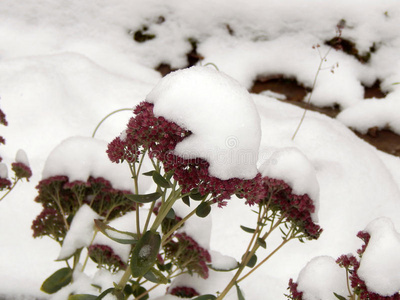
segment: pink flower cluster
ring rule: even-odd
[[[8,124],[8,122],[7,122],[5,113],[0,109],[0,124],[5,125],[3,126],[7,126]],[[0,136],[0,144],[5,144],[5,140],[4,137]],[[0,181],[0,188],[4,183],[1,182],[1,178]],[[2,161],[2,157],[0,155],[0,162]]]
[[[185,138],[191,135],[191,132],[162,117],[156,117],[153,112],[154,105],[144,101],[137,106],[134,110],[135,117],[131,118],[123,136],[115,139],[109,144],[107,152],[111,161],[118,163],[125,160],[131,162],[137,161],[139,156],[146,151],[150,156],[162,162],[165,172],[173,171],[173,176],[182,189],[182,194],[198,193],[203,196],[208,195],[220,206],[226,205],[226,200],[233,195],[246,199],[246,203],[251,205],[263,203],[265,199],[272,197],[272,208],[283,212],[288,219],[310,238],[318,238],[322,230],[319,226],[313,223],[311,215],[315,210],[312,200],[306,195],[296,195],[292,193],[292,189],[283,181],[264,177],[260,174],[250,180],[235,178],[224,180],[211,176],[208,171],[209,163],[201,158],[188,159],[174,155],[174,150],[177,144]]]
[[[283,181],[266,177],[263,178],[265,191],[267,192],[267,199],[271,199],[270,209],[275,210],[280,210],[286,217],[289,220],[302,232],[306,234],[309,239],[317,239],[323,231],[320,227],[312,221],[311,214],[315,212],[315,207],[312,200],[307,194],[301,195],[297,195],[293,194],[291,187]]]
[[[360,279],[357,273],[360,266],[359,260],[352,254],[347,255],[342,255],[335,261],[339,266],[345,268],[349,274],[350,287],[352,288],[353,294],[358,295],[357,299],[364,300],[400,300],[400,295],[399,293],[389,296],[383,296],[369,291],[364,281]],[[303,292],[298,291],[298,284],[291,279],[289,281],[289,288],[291,295],[287,295],[289,299],[298,300],[303,300]],[[360,231],[357,235],[364,243],[361,248],[357,250],[360,259],[369,243],[370,235],[366,232]]]
[[[166,258],[169,259],[182,270],[187,270],[191,274],[196,273],[203,278],[208,278],[209,270],[207,264],[211,262],[211,257],[208,251],[200,246],[193,238],[184,233],[176,233],[173,238],[164,246]]]
[[[30,180],[28,179],[32,176],[32,172],[29,166],[28,166],[23,163],[19,162],[15,162],[13,163],[12,163],[11,167],[17,178],[21,179],[25,178],[28,182]]]
[[[31,175],[32,177],[32,172],[29,166],[19,162],[15,162],[11,164],[12,168],[12,169],[15,174],[15,178],[17,179],[21,179],[25,178],[28,182]],[[12,183],[8,178],[4,178],[0,177],[0,192],[4,189],[10,189],[12,185]],[[7,119],[6,121],[6,116],[2,110],[0,108],[0,124],[7,126],[8,124]],[[6,140],[5,141],[4,137],[0,136],[0,144],[5,144]],[[0,162],[2,161],[2,157],[0,155]]]
[[[97,178],[89,177],[86,182],[80,181],[74,181],[70,182],[67,176],[53,176],[39,182],[37,188],[39,192],[34,201],[42,204],[43,210],[33,222],[32,227],[34,237],[48,235],[60,243],[65,236],[67,229],[74,215],[83,204],[87,204],[96,212],[100,215],[110,220],[123,215],[127,212],[135,210],[136,204],[124,196],[130,192],[114,189],[111,185],[111,183],[103,178]]]
[[[361,300],[400,300],[400,295],[399,293],[389,296],[382,296],[376,293],[370,292],[367,287],[364,281],[360,279],[357,272],[360,266],[360,262],[355,256],[351,255],[343,255],[338,258],[336,262],[342,267],[349,271],[349,278],[351,286],[355,294],[359,295]],[[357,235],[364,243],[361,248],[357,250],[360,259],[361,258],[367,247],[370,239],[370,235],[366,232],[360,231]]]
[[[33,231],[33,237],[35,238],[43,236],[48,236],[61,244],[62,241],[66,234],[66,228],[62,217],[58,211],[52,208],[44,208],[42,211],[33,222],[31,227]]]
[[[174,171],[174,178],[182,188],[183,195],[196,189],[202,195],[211,194],[214,201],[221,206],[225,205],[225,200],[230,198],[231,195],[236,194],[246,198],[249,203],[253,204],[261,200],[260,195],[253,193],[254,187],[261,181],[253,180],[244,180],[236,178],[226,180],[222,180],[212,176],[208,173],[209,163],[202,158],[188,159],[175,155],[173,151],[178,143],[186,137],[190,136],[191,132],[182,128],[175,123],[168,121],[162,116],[156,117],[153,112],[153,104],[146,102],[142,102],[135,108],[134,112],[136,116],[129,121],[125,134],[125,138],[118,137],[110,143],[107,152],[110,160],[117,163],[126,160],[130,162],[136,161],[141,152],[148,151],[149,156],[162,162],[165,170],[165,172]]]
[[[100,266],[104,267],[112,272],[117,272],[117,271],[122,269],[126,269],[127,266],[117,254],[115,254],[112,248],[105,245],[95,244],[88,247],[88,253],[90,258]]]
[[[9,179],[5,178],[0,178],[0,191],[4,190],[2,189],[7,189],[11,188],[12,183]]]
[[[180,286],[176,286],[178,287],[175,287],[169,291],[168,290],[169,294],[182,298],[192,298],[196,296],[200,295],[196,290],[190,287]]]

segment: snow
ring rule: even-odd
[[[25,151],[21,149],[19,149],[16,154],[15,161],[18,163],[22,163],[27,166],[29,167],[30,166],[29,163],[28,157]]]
[[[6,164],[4,163],[0,163],[0,178],[2,178],[7,179],[8,177],[8,169]]]
[[[101,177],[109,181],[114,188],[134,192],[134,190],[129,169],[126,165],[114,164],[108,159],[106,152],[108,143],[104,141],[93,138],[75,136],[62,141],[50,154],[46,161],[42,176],[45,179],[50,177],[63,175],[68,177],[70,182],[75,181],[87,181],[90,176],[97,178]]]
[[[57,260],[63,260],[68,258],[72,256],[75,252],[78,249],[89,246],[94,237],[94,220],[101,217],[88,206],[89,205],[83,204],[76,213],[73,219],[69,229],[66,235]]]
[[[269,158],[264,161],[260,167],[259,170],[264,177],[268,177],[285,181],[292,189],[294,194],[299,195],[308,194],[313,201],[315,208],[315,212],[311,214],[314,222],[318,222],[319,196],[319,186],[314,167],[304,154],[300,152],[297,148],[291,147],[286,147],[274,151]],[[263,154],[263,149],[259,151]]]
[[[400,134],[399,113],[400,78],[400,8],[396,0],[368,1],[277,0],[231,1],[171,1],[151,0],[146,2],[122,0],[118,2],[65,0],[57,1],[5,0],[0,3],[0,83],[1,108],[6,114],[9,125],[2,128],[1,134],[8,143],[0,147],[0,155],[9,167],[18,149],[26,149],[33,174],[29,182],[20,183],[0,204],[0,258],[0,286],[1,293],[14,298],[47,298],[39,289],[42,282],[61,266],[53,260],[61,249],[50,239],[33,239],[30,225],[42,207],[33,201],[37,193],[35,189],[43,169],[58,171],[84,180],[97,169],[91,162],[105,167],[107,159],[104,154],[105,144],[121,133],[132,114],[127,111],[112,115],[99,129],[96,136],[102,142],[89,138],[100,120],[115,109],[135,107],[156,86],[161,77],[154,69],[161,63],[170,63],[173,68],[186,66],[186,55],[191,49],[189,38],[197,40],[197,52],[204,57],[202,64],[213,62],[224,75],[210,66],[201,68],[204,72],[218,74],[206,89],[203,79],[197,78],[178,93],[187,95],[183,102],[165,108],[169,117],[179,118],[179,110],[192,99],[204,93],[212,108],[224,103],[210,115],[204,115],[205,106],[190,114],[196,125],[186,124],[189,130],[207,128],[218,133],[222,122],[219,118],[232,112],[231,102],[242,98],[248,111],[251,131],[226,133],[216,144],[224,159],[232,157],[226,155],[247,147],[246,142],[253,141],[252,150],[259,148],[255,142],[261,132],[260,156],[268,158],[276,151],[295,148],[307,158],[293,167],[294,174],[307,167],[306,160],[313,167],[319,187],[319,223],[324,230],[319,240],[303,244],[291,241],[252,276],[239,284],[248,299],[260,299],[260,294],[268,300],[284,299],[289,278],[297,278],[300,271],[313,257],[324,255],[335,257],[347,253],[352,253],[361,246],[356,234],[374,219],[384,216],[391,219],[395,228],[400,228],[400,159],[380,152],[357,138],[346,126],[365,132],[370,127],[390,128]],[[311,86],[321,58],[312,45],[320,44],[321,55],[330,49],[324,42],[335,36],[335,27],[342,19],[346,21],[342,36],[356,43],[359,53],[366,53],[374,43],[376,49],[368,63],[363,64],[341,51],[330,51],[319,75],[312,99],[313,104],[324,106],[340,105],[344,110],[334,119],[309,111],[295,141],[290,140],[304,110],[277,101],[274,94],[248,96],[239,85],[249,89],[257,76],[281,75],[287,78],[292,77],[307,87]],[[239,229],[241,224],[250,227],[255,224],[254,215],[240,199],[232,197],[226,208],[212,210],[210,224],[191,233],[212,250],[239,261],[250,236]],[[230,280],[232,272],[211,273],[209,278],[214,281],[182,277],[177,279],[193,284],[203,292],[214,293]],[[383,248],[376,247],[372,238],[371,251],[389,251],[386,257],[396,261],[397,253],[391,254],[389,246],[397,246],[396,235],[389,225],[383,226],[387,232],[381,235],[377,225],[370,227],[372,235],[384,239]],[[235,89],[233,99],[215,103],[208,96],[210,90],[214,96],[217,77]],[[362,86],[373,84],[377,78],[381,80],[382,89],[388,93],[385,99],[363,99]],[[75,147],[68,151],[60,150],[56,164],[44,168],[48,155],[69,137],[77,137]],[[157,38],[143,43],[134,42],[131,35],[145,24]],[[162,288],[154,291],[152,298],[175,299]],[[260,250],[259,258],[282,239],[277,235],[268,240],[268,250]],[[92,277],[85,278],[82,273],[81,281],[89,290]],[[248,178],[255,171],[255,164],[245,167]],[[85,156],[85,150],[99,150],[99,155]],[[365,256],[365,269],[375,261]],[[123,189],[133,185],[117,180]],[[233,290],[225,299],[237,299]],[[197,149],[215,150],[202,144]],[[224,170],[224,176],[233,175],[231,170]],[[87,158],[85,168],[81,166],[83,156]],[[333,74],[328,70],[339,62]],[[204,140],[209,133],[199,132]],[[160,16],[165,18],[165,22],[157,22]],[[112,286],[114,279],[103,285]],[[121,174],[127,171],[121,164]],[[82,167],[82,173],[75,170]]]
[[[400,266],[400,234],[396,230],[392,221],[387,218],[382,217],[372,221],[365,229],[371,236],[367,247],[362,257],[358,271],[360,279],[364,280],[369,291],[377,293],[383,296],[391,296],[400,290],[400,275],[398,271]]]
[[[212,219],[210,214],[204,218],[201,218],[197,216],[193,216],[184,223],[186,224],[177,230],[181,233],[186,233],[188,236],[193,237],[195,241],[199,244],[199,246],[207,250],[210,250],[210,240],[212,228]],[[183,218],[191,212],[198,204],[197,202],[193,201],[191,203],[191,207],[189,207],[181,201],[177,201],[174,205],[174,209],[176,216]]]
[[[93,240],[93,244],[97,244],[109,246],[114,252],[117,255],[127,264],[131,250],[131,246],[128,244],[121,244],[117,242],[112,240],[99,231]],[[136,211],[126,213],[124,216],[114,219],[108,225],[120,231],[124,231],[128,232],[137,233],[136,224]],[[132,237],[128,235],[109,230],[107,230],[107,234],[112,237],[122,239],[132,239]],[[142,229],[146,221],[148,210],[142,208],[140,211],[140,223]],[[153,220],[153,218],[150,219]]]
[[[322,299],[327,300],[336,300],[335,293],[346,298],[349,293],[347,289],[346,274],[345,269],[340,267],[336,264],[335,259],[329,256],[319,256],[312,259],[301,271],[297,280],[298,286],[297,290],[303,292],[303,300],[318,300]]]
[[[238,261],[232,257],[224,255],[219,252],[215,251],[210,251],[212,268],[218,270],[231,270],[237,267],[238,265]]]
[[[249,179],[256,177],[257,172],[256,164],[261,134],[260,121],[256,108],[248,91],[235,80],[227,75],[216,70],[211,66],[206,67],[192,67],[188,69],[176,71],[165,76],[146,97],[147,101],[154,103],[154,112],[156,116],[162,116],[193,133],[178,144],[174,151],[179,156],[189,158],[204,158],[210,163],[209,174],[222,179],[238,178]]]

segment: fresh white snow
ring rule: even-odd
[[[43,171],[42,178],[45,179],[54,176],[67,176],[70,182],[77,181],[87,181],[90,176],[96,178],[101,177],[109,181],[114,188],[134,192],[131,176],[129,169],[126,165],[116,164],[112,163],[108,158],[106,152],[108,143],[105,141],[89,137],[74,136],[62,141],[50,154],[47,159]],[[143,189],[146,190],[149,186],[144,186]]]
[[[15,162],[19,163],[23,163],[25,165],[29,167],[30,166],[29,162],[28,157],[25,151],[21,149],[19,149],[16,154],[15,161]]]
[[[63,260],[73,255],[75,251],[81,248],[89,246],[94,237],[94,220],[101,217],[95,212],[86,204],[83,204],[76,213],[73,219],[69,229],[66,235],[57,260]]]
[[[70,171],[63,173],[85,181],[94,169],[84,167],[79,174],[71,169],[81,167],[82,157],[94,163],[94,157],[85,157],[85,150],[104,151],[107,143],[123,131],[132,113],[127,111],[114,114],[103,123],[96,135],[102,142],[94,141],[90,138],[95,127],[106,114],[121,108],[132,108],[146,97],[162,78],[154,69],[161,63],[169,63],[173,68],[186,66],[186,53],[192,50],[188,38],[198,40],[197,52],[204,57],[202,64],[213,63],[228,77],[228,86],[236,91],[232,97],[245,93],[247,114],[251,119],[250,131],[230,133],[216,144],[223,153],[240,148],[229,148],[230,142],[239,142],[238,147],[247,147],[245,143],[252,142],[252,149],[257,148],[257,135],[261,133],[260,156],[268,158],[278,149],[295,148],[304,155],[315,171],[319,189],[319,223],[324,230],[319,240],[305,243],[291,242],[248,279],[240,283],[247,299],[260,299],[260,294],[267,300],[283,299],[289,278],[297,278],[300,271],[313,257],[325,255],[334,257],[355,251],[361,245],[356,233],[376,218],[384,216],[391,219],[395,228],[400,228],[400,159],[382,153],[357,138],[346,126],[350,126],[363,132],[374,126],[390,128],[400,134],[400,85],[393,84],[400,81],[400,8],[396,0],[369,1],[277,0],[190,1],[124,0],[118,2],[65,0],[57,1],[5,0],[0,3],[0,106],[7,116],[8,126],[0,128],[7,145],[0,145],[0,156],[9,168],[19,148],[26,150],[33,173],[29,183],[21,182],[0,204],[0,293],[15,297],[47,298],[39,289],[41,283],[64,264],[52,261],[59,255],[60,248],[52,239],[32,239],[31,222],[41,210],[41,206],[33,201],[37,192],[35,187],[39,181],[49,154],[66,139],[80,136],[72,150],[62,151],[51,168],[61,168],[56,171]],[[313,45],[320,44],[320,53],[325,54],[329,48],[324,42],[336,36],[335,27],[342,19],[346,21],[341,36],[353,41],[362,55],[376,44],[369,63],[363,64],[341,51],[331,50],[318,78],[312,99],[313,104],[324,106],[339,105],[344,109],[335,120],[309,111],[295,141],[290,140],[304,110],[276,101],[273,94],[248,96],[239,85],[249,89],[258,75],[280,75],[293,78],[310,88],[321,59]],[[241,224],[250,227],[256,223],[255,216],[241,200],[233,197],[225,208],[212,210],[210,231],[208,225],[198,240],[208,243],[210,249],[239,261],[250,236],[239,229]],[[221,120],[214,121],[232,111],[226,98],[221,106],[208,116],[201,107],[195,124],[183,123],[191,130],[204,130],[202,125],[218,133]],[[214,293],[230,280],[232,273],[210,273],[210,280],[180,277],[181,284],[191,284],[204,293]],[[90,284],[94,277],[108,287],[117,279],[106,278],[106,274],[75,274],[80,278],[81,292],[92,292]],[[188,87],[179,91],[178,108],[201,95],[215,107],[208,90],[191,92]],[[382,89],[388,93],[385,99],[363,99],[363,85],[372,85],[377,79],[381,80]],[[131,36],[144,25],[157,37],[144,43],[136,43]],[[387,235],[385,245],[397,245],[396,234],[385,225]],[[152,298],[175,299],[162,288],[155,290]],[[179,110],[167,106],[167,114],[180,122]],[[280,242],[281,238],[278,234],[268,241],[268,250]],[[213,95],[219,91],[216,87],[216,75],[209,88]],[[370,227],[371,235],[381,236],[377,226]],[[96,161],[106,164],[107,158],[103,151]],[[201,67],[208,73],[216,73],[213,66]],[[246,166],[248,178],[254,171],[254,166]],[[238,299],[233,289],[226,300]],[[372,239],[371,249],[382,252],[385,248],[376,248]],[[124,188],[133,188],[122,180],[118,182]],[[383,272],[391,272],[389,266],[382,264]],[[340,63],[332,75],[329,67]],[[374,261],[366,257],[365,268]],[[66,289],[59,299],[64,299],[70,290]],[[122,165],[120,174],[130,171]],[[233,175],[228,169],[221,177]],[[254,124],[259,114],[261,126]],[[201,149],[211,150],[206,145],[201,143]],[[262,249],[258,257],[269,253]],[[296,163],[293,173],[300,171]],[[203,138],[209,133],[199,132]]]
[[[319,256],[312,259],[301,271],[297,280],[298,286],[297,290],[303,292],[303,300],[318,300],[322,299],[327,300],[336,300],[335,293],[346,298],[349,293],[347,289],[346,274],[345,270],[337,265],[334,258],[327,256]]]
[[[400,266],[400,234],[396,230],[392,221],[387,218],[382,217],[372,221],[365,229],[371,236],[367,247],[362,257],[358,271],[359,277],[364,280],[369,291],[377,293],[384,296],[390,296],[396,293],[400,290],[400,276],[398,270]]]
[[[0,178],[2,178],[7,179],[8,177],[8,168],[6,164],[4,163],[0,163]]]
[[[261,136],[260,119],[253,101],[248,91],[235,80],[227,75],[218,71],[212,66],[205,67],[194,67],[174,72],[163,78],[147,96],[146,100],[154,103],[154,112],[156,116],[162,116],[171,121],[192,132],[191,136],[178,143],[174,151],[179,156],[189,158],[204,158],[210,163],[209,172],[213,176],[223,179],[237,178],[250,179],[255,177],[257,173],[257,156]]]
[[[299,195],[308,194],[313,201],[315,207],[315,211],[312,216],[314,222],[318,222],[319,196],[319,186],[314,167],[304,154],[296,148],[292,147],[288,147],[275,150],[269,158],[265,159],[259,169],[260,173],[265,177],[268,177],[285,181],[292,189],[294,194]],[[261,153],[266,154],[261,149]]]

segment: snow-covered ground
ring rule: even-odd
[[[386,216],[392,220],[396,229],[400,231],[400,159],[381,152],[357,138],[346,126],[365,131],[372,126],[387,127],[400,134],[400,85],[394,84],[400,81],[400,7],[397,1],[335,1],[309,0],[267,1],[257,0],[213,1],[151,0],[147,1],[3,0],[0,4],[0,106],[5,113],[9,126],[0,129],[8,144],[0,147],[0,155],[8,165],[13,161],[18,149],[25,149],[34,175],[29,183],[22,183],[0,203],[0,295],[35,297],[47,297],[38,290],[44,279],[61,266],[56,261],[61,248],[49,239],[32,239],[31,221],[40,213],[41,206],[34,202],[36,185],[41,178],[47,157],[56,146],[71,136],[90,136],[101,118],[116,109],[133,107],[145,98],[161,79],[161,75],[153,69],[163,62],[175,68],[187,66],[186,55],[191,49],[189,39],[197,41],[197,50],[204,58],[202,64],[211,63],[249,89],[257,76],[283,74],[311,88],[321,58],[313,45],[320,44],[319,52],[324,55],[330,48],[323,43],[335,37],[337,23],[343,24],[342,37],[353,41],[361,54],[375,48],[368,63],[363,64],[341,51],[330,51],[314,90],[312,101],[315,105],[328,106],[339,104],[342,109],[336,120],[309,111],[295,141],[291,138],[303,113],[302,109],[285,104],[268,96],[252,95],[261,120],[261,135],[260,156],[274,163],[273,153],[283,147],[294,147],[301,151],[314,168],[319,186],[319,224],[324,230],[319,240],[304,243],[291,242],[253,275],[240,284],[247,299],[283,299],[289,278],[296,278],[303,267],[315,256],[326,255],[336,258],[341,254],[354,253],[362,243],[355,235],[377,217]],[[237,199],[232,199],[225,208],[213,210],[210,249],[239,259],[246,247],[248,235],[240,230],[239,225],[251,226],[255,216]],[[108,118],[97,132],[96,137],[109,142],[124,129],[132,113],[123,111]],[[363,85],[372,85],[378,78],[388,94],[384,100],[363,99]],[[156,37],[141,44],[133,40],[133,33],[145,26]],[[205,293],[227,278],[212,273],[209,280],[215,284],[199,283]],[[293,173],[305,165],[293,163]],[[226,299],[237,299],[234,290]],[[160,288],[154,295],[161,295],[166,291]],[[337,63],[338,67],[331,73],[329,68]]]

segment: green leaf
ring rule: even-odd
[[[77,294],[73,295],[70,295],[68,298],[68,300],[94,300],[98,299],[98,296],[87,294]]]
[[[168,212],[166,216],[164,216],[168,219],[174,220],[176,215],[175,216],[175,212],[173,208],[171,208]]]
[[[206,217],[211,211],[211,207],[208,202],[202,202],[196,209],[196,215],[202,218]]]
[[[130,267],[131,267],[132,275],[134,278],[145,275],[155,263],[161,244],[161,238],[159,233],[151,231],[147,231],[141,238],[138,242],[134,248],[132,252],[132,257]]]
[[[213,295],[209,294],[205,295],[202,295],[192,299],[193,300],[213,300],[217,299],[217,297]]]
[[[184,196],[183,195],[182,200],[186,205],[190,207],[190,200],[189,196]]]
[[[144,287],[140,286],[138,287],[136,287],[133,292],[133,296],[136,297],[140,296],[141,295],[147,291]],[[146,295],[141,297],[140,300],[145,300],[149,299],[149,295],[147,293]]]
[[[150,171],[142,173],[143,175],[148,176],[153,176],[153,173],[156,171],[153,170],[151,171]]]
[[[96,228],[106,236],[112,240],[122,244],[136,244],[138,240],[137,239],[137,235],[133,233],[124,231],[120,231],[110,226],[105,224],[99,220],[94,220]],[[112,231],[116,232],[120,234],[128,235],[133,237],[133,239],[127,239],[117,238],[110,235],[107,231]]]
[[[73,273],[72,269],[66,267],[58,270],[45,280],[41,287],[41,291],[46,292],[44,293],[52,294],[56,292],[71,282]]]
[[[343,300],[348,300],[346,298],[342,296],[337,294],[334,292],[333,291],[334,296],[338,299]]]
[[[114,292],[112,291],[115,291],[115,288],[110,288],[106,290],[99,295],[96,299],[101,300],[99,299],[103,299],[107,294]]]
[[[173,264],[172,266],[172,263],[163,264],[157,263],[157,265],[158,269],[162,271],[166,271],[169,272],[172,268]]]
[[[194,200],[197,201],[201,201],[205,199],[208,195],[209,194],[203,195],[201,195],[198,190],[199,189],[193,189],[190,194],[189,197]]]
[[[257,244],[261,246],[262,248],[266,249],[267,247],[265,240],[261,238],[257,238]]]
[[[209,267],[209,268],[215,271],[220,272],[229,272],[239,268],[239,263],[237,262],[236,266],[235,266],[231,268],[227,268],[223,269],[214,267],[212,264],[207,266]]]
[[[168,180],[169,181],[172,177],[174,173],[174,170],[171,170],[167,172],[165,176],[166,180]]]
[[[153,171],[152,177],[154,182],[160,187],[166,188],[170,188],[172,186],[170,182],[165,179],[162,175],[155,171]]]
[[[155,201],[161,197],[162,195],[162,193],[156,192],[152,193],[143,195],[133,194],[129,194],[125,195],[125,197],[132,201],[139,203],[150,203]]]
[[[246,232],[249,233],[253,233],[257,230],[247,227],[246,227],[242,225],[240,225],[240,228]]]
[[[245,300],[245,299],[241,290],[237,283],[235,281],[236,291],[237,289],[238,300]]]
[[[152,267],[144,276],[146,279],[154,283],[161,284],[166,284],[168,283],[168,279],[158,270],[156,268]]]
[[[252,268],[256,265],[257,261],[257,257],[254,253],[253,255],[250,259],[246,265],[247,266],[251,268]],[[242,261],[244,257],[244,256],[243,254]]]

